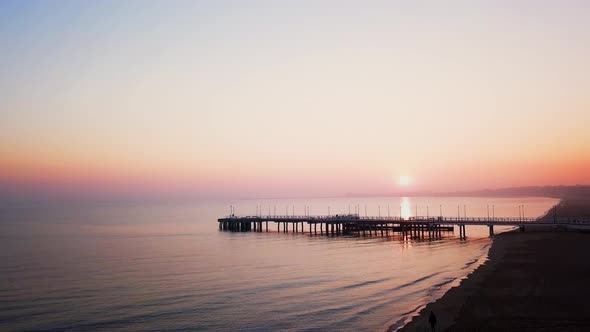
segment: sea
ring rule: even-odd
[[[486,217],[540,216],[558,201],[550,198],[422,197],[343,197],[339,198],[238,200],[197,200],[133,202],[79,202],[8,204],[0,207],[0,330],[5,331],[348,331],[384,331],[401,327],[428,303],[436,300],[485,261],[492,241],[485,226],[466,227],[466,240],[460,240],[458,228],[437,240],[404,238],[398,234],[333,236],[307,233],[277,232],[276,224],[270,223],[268,232],[232,232],[219,230],[217,219],[233,212],[238,215],[312,214],[319,215],[357,213],[361,215],[410,217],[416,215]],[[511,227],[498,227],[495,232],[508,231]]]

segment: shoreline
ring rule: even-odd
[[[496,235],[489,249],[484,262],[473,271],[463,278],[457,286],[449,289],[444,295],[435,301],[427,304],[424,308],[405,325],[398,329],[391,327],[386,332],[403,331],[429,331],[428,316],[432,310],[437,316],[437,330],[442,331],[450,327],[455,321],[455,317],[459,315],[461,308],[467,299],[479,286],[482,280],[489,275],[504,254],[504,245],[498,241],[503,235],[515,231],[511,231]]]
[[[584,326],[590,326],[590,313],[590,309],[584,309],[586,300],[590,295],[585,286],[590,282],[590,271],[585,264],[586,258],[584,253],[590,250],[590,235],[573,230],[567,232],[550,228],[534,228],[530,227],[525,232],[511,231],[496,235],[488,252],[486,261],[462,280],[457,287],[450,288],[441,298],[428,304],[406,324],[398,329],[392,325],[387,331],[429,331],[428,316],[432,310],[437,316],[437,331],[452,330],[483,330],[538,329],[557,330],[568,329],[579,330]],[[563,214],[572,213],[590,215],[590,198],[573,200],[563,199],[548,211],[542,218],[551,218],[556,208]]]

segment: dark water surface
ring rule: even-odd
[[[448,288],[470,272],[483,260],[491,242],[484,227],[467,228],[467,241],[457,239],[458,232],[436,241],[403,239],[397,235],[388,237],[332,237],[276,232],[276,226],[271,224],[272,233],[234,233],[218,231],[216,219],[228,213],[230,204],[237,205],[237,213],[255,214],[258,205],[262,211],[295,207],[302,214],[304,205],[311,205],[311,214],[326,214],[328,205],[333,213],[346,213],[349,204],[367,205],[368,213],[386,215],[389,203],[391,215],[398,215],[402,203],[404,214],[413,214],[418,203],[419,214],[425,214],[425,204],[431,204],[432,214],[457,215],[457,205],[467,204],[468,216],[487,216],[487,204],[493,204],[496,216],[518,216],[518,204],[525,204],[527,216],[540,215],[557,201],[550,199],[528,198],[511,199],[470,198],[344,198],[338,199],[280,200],[223,202],[209,201],[185,203],[45,205],[0,208],[0,329],[4,331],[31,330],[60,330],[145,331],[178,330],[228,331],[243,330],[384,330],[394,323],[400,325],[421,306],[441,296]]]

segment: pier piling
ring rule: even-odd
[[[309,234],[317,234],[317,224],[320,224],[320,234],[330,235],[355,234],[359,236],[377,236],[390,236],[390,229],[393,234],[401,234],[402,238],[415,240],[428,238],[433,239],[442,238],[443,232],[453,232],[456,225],[459,229],[459,239],[466,239],[466,225],[473,225],[488,226],[489,236],[495,236],[494,226],[517,226],[521,232],[525,230],[525,225],[545,225],[567,227],[571,224],[578,225],[582,223],[590,224],[590,218],[572,218],[554,219],[549,221],[531,218],[498,218],[494,217],[478,218],[457,217],[453,218],[439,217],[435,219],[431,217],[414,217],[406,220],[400,217],[372,217],[366,216],[362,217],[357,214],[322,216],[293,216],[289,215],[283,216],[237,216],[233,215],[218,219],[218,229],[223,231],[242,232],[252,231],[257,232],[269,231],[269,222],[275,222],[277,226],[277,233],[281,232],[288,233],[290,224],[294,233],[306,234],[305,223],[309,225]]]

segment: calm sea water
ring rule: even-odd
[[[235,205],[237,214],[275,213],[293,212],[303,214],[304,206],[309,206],[312,214],[344,213],[358,205],[370,215],[387,215],[387,205],[391,215],[407,214],[426,214],[426,204],[431,215],[456,216],[458,204],[461,215],[466,210],[468,216],[487,216],[487,205],[493,205],[495,216],[518,216],[518,205],[524,204],[526,216],[538,216],[555,204],[557,200],[538,198],[391,198],[360,198],[185,202],[181,203],[117,204],[48,205],[5,207],[0,210],[0,331],[43,330],[159,331],[164,330],[245,331],[287,330],[291,331],[336,330],[386,330],[392,323],[400,326],[423,305],[434,300],[483,261],[491,242],[484,227],[467,228],[467,241],[457,239],[458,231],[440,240],[404,240],[398,236],[334,237],[276,233],[276,226],[271,223],[271,233],[234,233],[218,231],[216,218],[229,213],[229,204]]]

